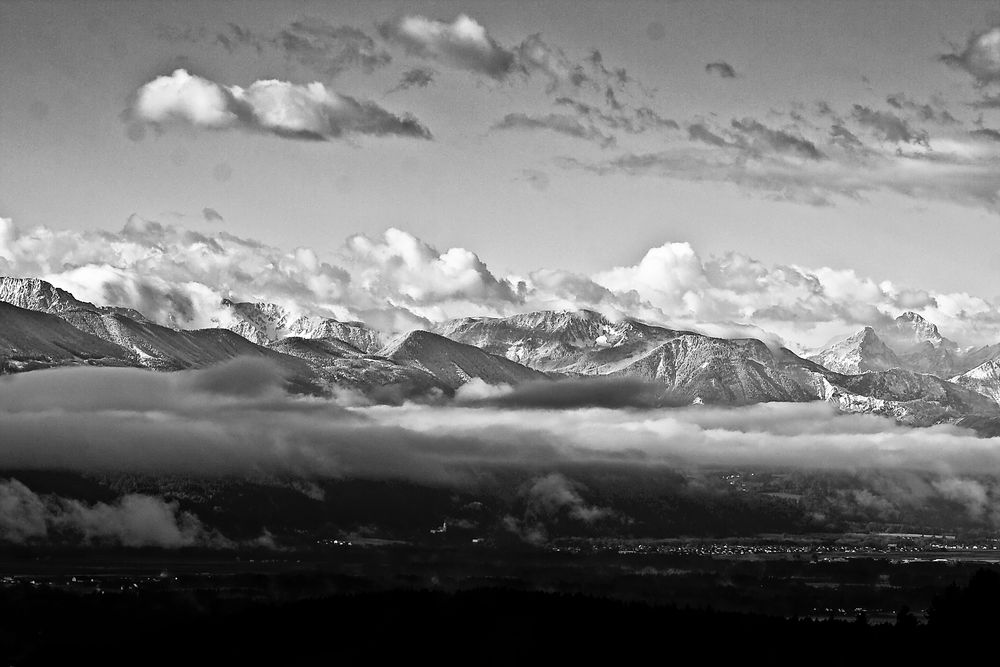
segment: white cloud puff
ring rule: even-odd
[[[131,121],[162,127],[175,123],[212,130],[243,129],[293,138],[322,140],[354,134],[376,136],[391,135],[431,139],[430,131],[410,115],[396,115],[372,102],[362,101],[327,89],[324,84],[317,82],[301,85],[279,80],[259,80],[244,88],[237,86],[224,86],[178,68],[171,74],[158,77],[140,87],[135,94],[127,114]]]
[[[40,277],[88,302],[133,307],[157,322],[186,329],[225,325],[229,311],[220,305],[223,298],[274,303],[296,314],[364,321],[388,333],[429,326],[431,322],[469,316],[505,316],[528,311],[593,309],[615,320],[630,316],[675,328],[690,329],[721,337],[752,337],[802,348],[817,346],[867,325],[878,326],[911,309],[938,325],[946,336],[966,345],[993,344],[1000,338],[1000,309],[987,299],[963,293],[940,293],[875,280],[848,269],[769,265],[739,253],[703,257],[689,243],[673,242],[649,249],[635,264],[613,267],[589,276],[546,267],[521,277],[497,275],[474,251],[462,248],[439,249],[400,229],[390,228],[379,236],[353,235],[334,252],[322,253],[309,248],[281,249],[222,231],[207,233],[133,216],[119,232],[54,230],[44,227],[22,231],[10,221],[0,218],[0,275]]]
[[[419,15],[405,16],[381,24],[379,30],[383,37],[401,45],[411,54],[428,59],[437,60],[458,68],[500,79],[504,78],[512,69],[515,61],[513,53],[499,45],[480,23],[464,14],[460,14],[450,23],[429,19]]]

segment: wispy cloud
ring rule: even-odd
[[[705,64],[705,69],[706,73],[715,75],[725,79],[737,78],[737,74],[734,68],[728,63],[724,61],[717,61]]]
[[[577,117],[561,114],[531,115],[520,113],[510,113],[493,125],[493,130],[504,130],[547,131],[596,143],[605,149],[615,145],[615,140],[612,136],[602,133],[594,127],[583,123]]]
[[[435,74],[435,70],[428,68],[418,67],[406,71],[401,75],[399,83],[388,92],[396,92],[409,89],[414,87],[421,88],[425,88],[433,82]]]

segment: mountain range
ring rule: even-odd
[[[360,322],[347,322],[289,310],[275,304],[225,300],[217,328],[186,331],[157,324],[133,309],[91,304],[36,278],[0,278],[0,374],[70,365],[125,366],[171,371],[204,367],[241,356],[265,356],[282,368],[291,391],[322,394],[349,389],[380,403],[451,394],[474,378],[495,386],[592,376],[639,378],[658,386],[671,401],[733,405],[777,401],[829,401],[844,411],[880,414],[914,425],[1000,417],[1000,345],[963,349],[916,313],[904,313],[886,327],[867,327],[806,356],[750,338],[728,339],[653,325],[633,319],[613,321],[593,311],[541,311],[505,317],[460,318],[391,337]]]

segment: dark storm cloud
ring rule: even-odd
[[[863,105],[854,104],[852,116],[857,123],[872,130],[877,136],[884,140],[896,143],[904,143],[927,144],[928,137],[926,132],[913,129],[908,123],[891,112],[875,110]]]
[[[951,67],[964,71],[970,75],[981,85],[993,83],[1000,81],[1000,26],[993,26],[987,29],[973,33],[969,38],[963,48],[956,48],[954,52],[941,55],[940,60]]]
[[[559,114],[529,115],[522,113],[509,113],[501,120],[493,125],[493,130],[510,130],[547,131],[596,143],[603,148],[608,148],[616,144],[614,137],[601,132],[594,127],[583,123],[577,118],[572,116]]]
[[[734,68],[728,63],[724,61],[718,61],[716,62],[712,62],[705,65],[705,70],[707,73],[716,75],[722,78],[729,79],[736,78],[737,74]]]
[[[399,83],[388,92],[396,92],[409,89],[415,87],[422,88],[426,87],[432,83],[436,74],[434,69],[417,67],[406,71],[401,75]]]

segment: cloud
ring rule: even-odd
[[[525,504],[523,517],[519,518],[509,515],[504,518],[503,524],[506,529],[516,534],[525,541],[534,544],[544,544],[548,538],[547,524],[564,516],[574,521],[589,524],[615,517],[615,513],[611,509],[587,504],[580,493],[586,488],[559,473],[551,473],[544,476],[537,477],[527,483],[521,491]]]
[[[174,26],[162,26],[157,35],[168,42],[210,43],[221,47],[231,54],[242,49],[251,49],[259,55],[266,50],[276,51],[288,60],[297,63],[317,75],[332,78],[347,70],[356,69],[370,73],[389,64],[392,60],[391,54],[364,31],[354,26],[336,25],[317,17],[303,17],[274,32],[258,32],[231,22],[221,31],[212,31],[205,27],[185,28]]]
[[[734,119],[730,125],[743,136],[751,150],[758,151],[783,153],[812,160],[820,160],[826,158],[813,142],[787,132],[770,128],[751,118],[740,120]]]
[[[1000,130],[989,128],[977,128],[977,129],[970,131],[970,135],[974,137],[983,139],[994,142],[1000,142]]]
[[[500,46],[481,24],[464,14],[459,14],[451,24],[417,15],[401,17],[379,24],[379,32],[383,38],[400,45],[411,55],[444,63],[456,68],[484,75],[497,80],[504,79],[515,67],[515,56],[512,52]]]
[[[202,211],[202,215],[204,219],[208,222],[224,222],[224,217],[213,208],[205,207]]]
[[[190,73],[179,68],[171,74],[158,77],[140,87],[134,95],[126,115],[127,121],[162,128],[177,124],[203,129],[220,130],[239,129],[290,138],[320,140],[342,137],[346,135],[398,136],[431,139],[430,131],[410,115],[395,115],[372,102],[362,101],[329,90],[320,82],[302,85],[276,80],[258,80],[245,89],[238,86],[224,86]]]
[[[677,403],[666,396],[663,385],[637,378],[627,377],[588,377],[564,379],[554,383],[550,381],[527,382],[511,388],[501,388],[488,391],[479,387],[456,395],[456,400],[468,404],[512,408],[566,409],[600,407],[609,409],[662,407]]]
[[[969,38],[964,48],[940,56],[940,60],[951,67],[965,71],[970,75],[981,85],[993,83],[1000,81],[1000,26],[994,26],[985,30],[973,33]]]
[[[987,509],[996,491],[984,478],[1000,474],[1000,451],[996,441],[948,424],[916,430],[877,416],[840,414],[829,403],[765,404],[736,408],[691,407],[663,409],[468,407],[461,404],[343,407],[331,400],[277,394],[253,397],[224,395],[198,388],[203,370],[168,374],[132,369],[73,368],[19,375],[0,380],[0,427],[4,435],[0,469],[69,471],[91,475],[196,476],[203,481],[236,477],[272,478],[314,495],[326,480],[400,480],[424,485],[473,491],[511,479],[528,479],[519,494],[522,510],[511,510],[508,528],[543,539],[552,525],[567,521],[580,529],[604,521],[628,521],[609,500],[596,501],[576,479],[630,478],[647,473],[732,469],[842,472],[865,476],[868,495],[853,501],[877,507],[884,499],[896,505],[906,500],[918,506],[932,497],[963,504],[973,519],[995,520]],[[20,484],[0,483],[0,532],[7,541],[27,542],[54,537],[135,545],[177,546],[226,543],[175,503],[151,496],[126,496],[114,502],[89,504],[33,493]],[[918,476],[921,488],[893,490],[881,482],[887,475]]]
[[[522,179],[528,183],[535,191],[542,192],[547,190],[551,182],[548,174],[542,171],[534,169],[525,169],[521,171]]]
[[[111,503],[97,502],[92,505],[58,496],[40,496],[16,479],[0,480],[0,541],[19,544],[58,538],[88,543],[113,544],[128,547],[148,547],[175,548],[199,545],[219,547],[227,544],[225,538],[206,530],[198,518],[192,514],[180,511],[177,503],[142,494],[128,494]]]
[[[688,142],[669,141],[666,147],[655,152],[627,151],[606,160],[589,161],[573,157],[558,158],[556,162],[565,168],[582,169],[598,174],[656,175],[677,180],[726,183],[768,199],[828,207],[840,199],[863,200],[872,193],[888,192],[916,198],[943,201],[1000,211],[1000,190],[996,187],[998,150],[983,147],[982,138],[955,127],[948,135],[934,138],[893,114],[856,105],[854,113],[847,119],[836,118],[827,128],[808,128],[797,122],[786,129],[770,127],[752,118],[734,119],[728,127],[701,120],[687,125]]]
[[[391,62],[391,55],[360,29],[352,26],[335,26],[322,19],[309,17],[294,21],[271,38],[272,43],[293,59],[312,70],[332,77],[347,69],[356,68],[368,73]]]
[[[713,74],[725,79],[730,79],[738,77],[734,69],[730,64],[724,61],[717,61],[705,64],[705,71],[709,74]]]
[[[531,34],[514,47],[504,47],[479,22],[465,14],[460,14],[450,23],[417,15],[402,16],[379,24],[379,33],[384,39],[401,47],[409,56],[436,62],[494,80],[508,82],[520,78],[527,80],[538,77],[546,81],[546,90],[550,93],[585,89],[603,96],[612,108],[622,108],[615,94],[629,87],[642,89],[641,85],[630,76],[623,67],[607,67],[600,51],[592,48],[585,57],[577,59],[568,56],[563,49],[546,41],[541,34]]]
[[[582,123],[576,118],[572,116],[559,114],[529,115],[522,113],[508,113],[504,118],[493,125],[493,130],[543,130],[596,143],[603,148],[608,148],[615,145],[615,138],[601,132],[594,127]]]
[[[396,92],[409,89],[415,87],[422,88],[426,87],[432,83],[436,73],[433,69],[418,67],[406,71],[402,73],[399,83],[388,92]]]
[[[679,125],[676,121],[664,117],[649,107],[626,108],[621,105],[612,106],[612,112],[606,112],[595,106],[570,97],[559,97],[553,102],[557,105],[570,108],[579,116],[593,123],[602,125],[611,130],[619,130],[632,134],[641,134],[648,131],[657,130],[679,130]]]
[[[282,249],[220,230],[209,233],[132,216],[120,231],[62,231],[39,227],[21,230],[12,221],[0,218],[0,275],[38,276],[88,302],[133,308],[160,324],[183,328],[229,326],[233,316],[222,299],[276,303],[292,316],[328,317],[343,321],[360,320],[387,333],[430,327],[432,322],[468,316],[504,316],[539,310],[593,309],[611,318],[635,317],[654,323],[721,336],[778,338],[788,345],[815,346],[863,326],[887,322],[905,310],[915,310],[963,345],[995,343],[1000,329],[1000,310],[994,302],[966,293],[929,291],[861,275],[846,269],[764,263],[738,252],[704,257],[689,243],[668,242],[648,250],[633,262],[585,274],[545,267],[521,276],[496,274],[478,254],[467,248],[439,249],[397,228],[376,236],[353,235],[337,250],[322,254],[309,248]],[[659,154],[619,166],[642,173],[662,167]],[[706,166],[687,160],[687,178]],[[835,170],[829,170],[831,179],[841,178]],[[799,158],[798,164],[815,164]]]
[[[919,104],[911,99],[903,93],[896,93],[887,96],[886,100],[889,105],[896,109],[910,112],[916,116],[919,120],[936,123],[942,125],[955,125],[961,123],[944,106],[940,100],[934,100],[934,104],[929,103]]]
[[[704,143],[713,146],[722,148],[733,146],[727,140],[711,131],[703,123],[695,123],[688,126],[688,136],[690,140]]]
[[[915,130],[904,120],[889,112],[874,110],[863,105],[855,104],[853,108],[853,117],[861,125],[874,131],[877,136],[883,140],[898,143],[928,143],[928,137],[926,132]]]

